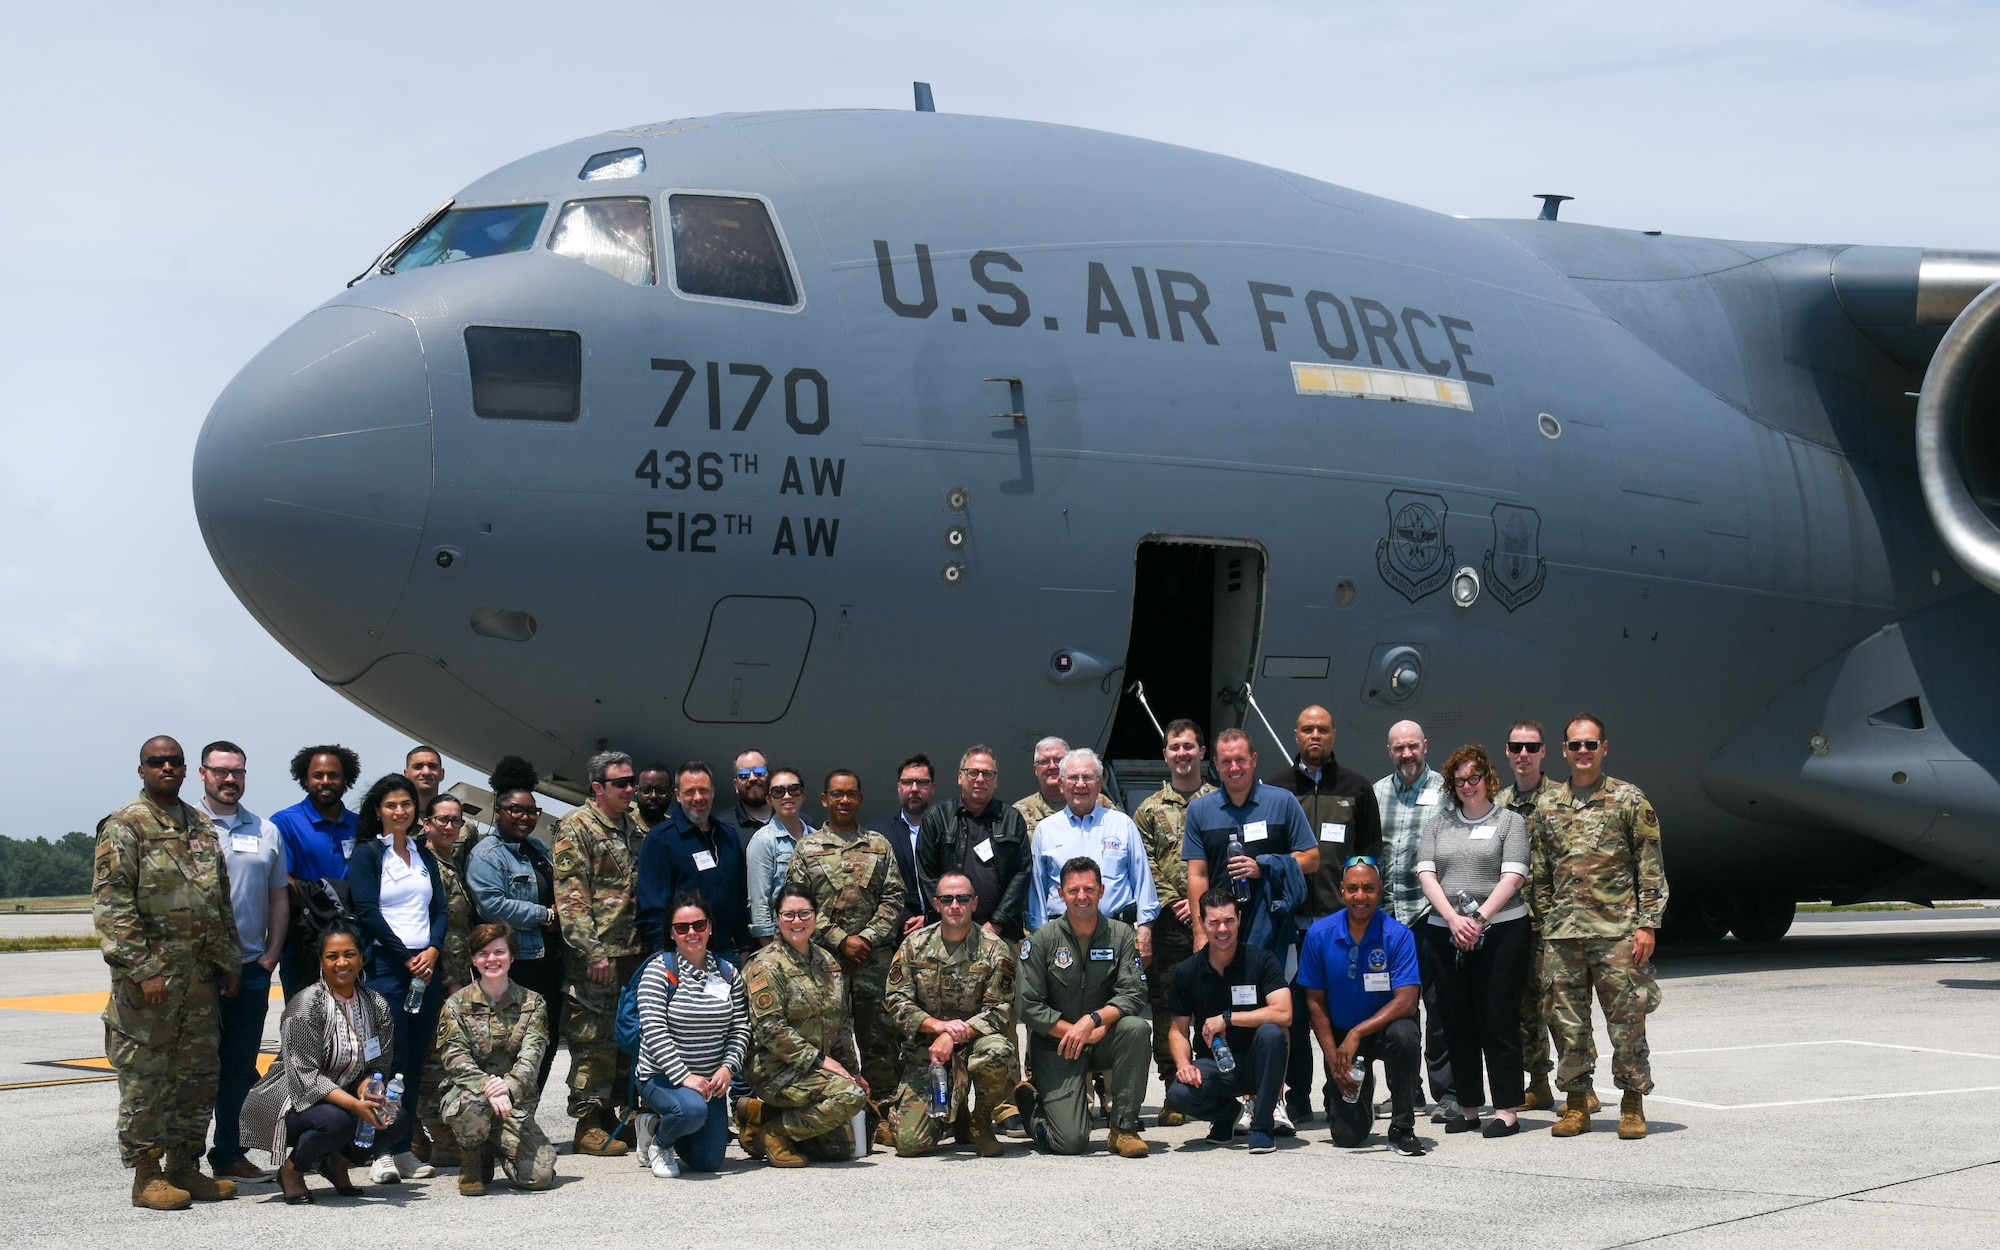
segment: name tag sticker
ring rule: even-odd
[[[1253,1007],[1257,1005],[1257,987],[1253,985],[1231,985],[1231,1007]]]
[[[1392,988],[1390,974],[1386,972],[1369,972],[1363,974],[1363,987],[1365,992],[1373,993],[1382,992],[1391,992]]]
[[[705,985],[705,993],[709,998],[726,1001],[729,997],[729,988],[720,978],[710,978]]]
[[[983,862],[991,862],[994,852],[992,842],[989,838],[983,840],[974,847],[974,854]]]
[[[1440,801],[1441,791],[1432,789],[1421,792],[1416,801],[1418,805],[1423,806],[1435,805]]]
[[[1108,948],[1092,948],[1089,952],[1089,959],[1093,961],[1111,961],[1115,959],[1115,950]]]
[[[253,854],[260,850],[261,840],[260,835],[255,832],[239,832],[232,833],[230,848],[233,852]]]
[[[1247,822],[1243,828],[1243,840],[1246,844],[1267,840],[1269,836],[1267,822],[1262,820]]]
[[[1346,825],[1342,823],[1325,822],[1321,824],[1319,833],[1320,841],[1330,843],[1344,843],[1346,835]]]
[[[355,839],[350,838],[342,840],[340,844],[342,856],[344,860],[351,859],[351,855],[355,845]]]
[[[381,1055],[381,1043],[376,1036],[371,1035],[364,1041],[364,1059],[371,1061],[379,1059]]]
[[[716,861],[713,855],[705,850],[696,850],[692,856],[693,864],[698,871],[706,871],[713,870],[716,866]]]
[[[1469,838],[1473,840],[1491,840],[1497,833],[1497,825],[1488,824],[1475,827],[1469,831]]]

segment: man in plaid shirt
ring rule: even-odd
[[[1428,742],[1420,725],[1407,719],[1390,727],[1387,749],[1394,764],[1393,771],[1373,784],[1381,819],[1385,903],[1396,920],[1415,929],[1429,909],[1415,871],[1418,844],[1425,823],[1444,807],[1444,778],[1427,764]],[[1432,1122],[1443,1122],[1451,1110],[1454,1090],[1438,992],[1438,969],[1422,966],[1425,1057],[1433,1102]]]

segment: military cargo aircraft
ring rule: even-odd
[[[246,608],[314,674],[378,717],[469,762],[525,754],[556,796],[579,798],[585,758],[606,744],[667,761],[758,746],[775,762],[860,768],[883,806],[894,761],[919,748],[950,765],[975,740],[999,750],[1007,794],[1030,790],[1029,747],[1048,732],[1105,752],[1130,799],[1157,782],[1160,719],[1250,728],[1268,765],[1285,757],[1290,716],[1311,701],[1335,710],[1341,761],[1379,775],[1387,726],[1415,718],[1438,755],[1536,717],[1555,740],[1580,708],[1604,718],[1612,773],[1641,783],[1661,812],[1680,932],[1781,936],[1799,899],[1952,899],[2000,887],[2000,598],[1999,255],[1708,240],[1560,221],[1557,195],[1523,220],[1462,220],[1240,160],[1100,132],[921,110],[716,115],[606,132],[526,157],[470,184],[253,359],[218,398],[198,439],[193,494],[210,555]]]

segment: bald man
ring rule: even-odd
[[[1379,857],[1382,838],[1381,818],[1371,783],[1357,771],[1338,765],[1334,750],[1336,729],[1332,712],[1315,704],[1299,712],[1294,729],[1296,751],[1289,764],[1267,775],[1265,783],[1291,792],[1298,801],[1322,851],[1318,870],[1307,878],[1307,901],[1293,913],[1302,934],[1321,918],[1344,907],[1341,891],[1342,864],[1355,855]],[[1310,1015],[1301,1009],[1293,1013],[1285,1102],[1276,1121],[1276,1134],[1286,1136],[1312,1117],[1312,1086],[1317,1068],[1312,1058],[1313,1032]],[[1322,1092],[1322,1106],[1332,1113],[1334,1094],[1329,1081]],[[1303,1005],[1306,995],[1294,980],[1292,1002]]]

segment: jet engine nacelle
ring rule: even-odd
[[[2000,281],[1985,288],[1952,322],[1932,358],[1923,383],[1916,416],[1918,468],[1924,500],[1935,527],[1957,561],[1979,582],[2000,593]]]

